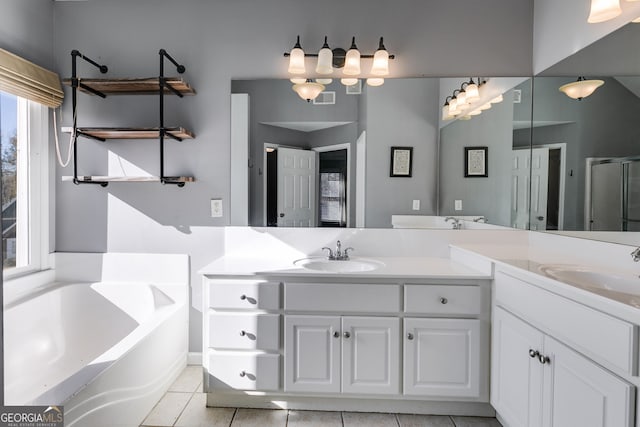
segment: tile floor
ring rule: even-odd
[[[198,366],[188,366],[143,421],[142,427],[347,427],[501,427],[500,423],[494,418],[447,416],[427,416],[423,415],[312,411],[248,409],[242,408],[206,408],[206,394],[202,393],[202,368]]]

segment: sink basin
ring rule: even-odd
[[[384,266],[384,263],[374,260],[362,258],[355,258],[348,260],[329,260],[323,257],[312,257],[294,261],[294,265],[310,270],[322,272],[344,273],[361,272],[372,271]]]
[[[580,287],[586,287],[618,292],[635,295],[640,295],[640,279],[637,275],[628,274],[610,273],[591,269],[584,267],[564,265],[544,265],[539,268],[544,274],[555,279]]]

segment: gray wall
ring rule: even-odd
[[[112,77],[157,75],[157,49],[165,48],[188,67],[186,76],[199,93],[193,98],[168,100],[168,123],[190,126],[198,137],[193,141],[167,144],[167,172],[171,174],[193,174],[199,181],[180,189],[170,186],[139,184],[112,184],[106,189],[56,182],[56,251],[121,251],[184,252],[192,256],[192,283],[191,350],[200,350],[200,283],[197,270],[223,252],[223,232],[214,226],[227,225],[228,219],[209,218],[209,199],[222,197],[226,213],[229,199],[230,80],[235,79],[286,77],[286,61],[281,54],[291,48],[298,33],[307,50],[319,49],[323,35],[329,34],[330,43],[346,45],[353,34],[357,36],[361,50],[374,50],[379,36],[384,35],[387,48],[399,58],[391,64],[393,76],[452,75],[528,75],[532,68],[532,9],[530,0],[486,0],[478,3],[465,0],[404,0],[375,4],[364,0],[311,2],[288,0],[259,1],[159,0],[92,0],[84,2],[54,2],[54,30],[45,46],[54,41],[55,68],[64,76],[70,75],[70,51],[74,48],[108,65]],[[157,106],[153,98],[115,97],[105,100],[84,96],[80,99],[79,124],[86,125],[156,125]],[[106,144],[85,140],[79,145],[80,173],[105,173],[110,150],[114,163],[125,160],[150,171],[157,171],[157,142],[110,142]],[[69,100],[64,104],[62,125],[69,125],[72,119]],[[49,58],[48,47],[34,48],[27,56]],[[452,21],[464,29],[443,41],[442,34],[449,34]],[[19,20],[22,15],[7,7],[7,21]],[[50,2],[39,7],[40,16],[50,17]],[[81,70],[87,76],[97,73],[84,63]],[[468,42],[481,34],[482,44]],[[68,170],[58,169],[57,176],[70,174]],[[30,22],[29,31],[39,26]]]
[[[511,160],[513,133],[513,90],[504,94],[504,101],[493,105],[492,108],[466,121],[456,120],[441,130],[440,147],[440,215],[485,215],[491,224],[510,226],[511,174]],[[488,146],[488,177],[464,178],[464,148],[470,146]],[[463,211],[454,211],[454,200],[462,200]]]
[[[435,215],[436,209],[436,183],[439,104],[439,79],[402,79],[400,80],[387,80],[382,87],[367,88],[366,105],[367,136],[366,143],[366,200],[365,221],[366,227],[391,227],[391,214]],[[412,177],[390,177],[390,150],[392,146],[413,146]],[[412,210],[412,200],[421,200],[420,211]]]
[[[605,84],[588,97],[580,101],[571,99],[558,91],[558,87],[574,79],[565,77],[536,77],[534,84],[534,121],[566,121],[570,124],[534,128],[532,134],[533,146],[537,145],[563,142],[567,144],[567,173],[565,183],[565,213],[564,217],[566,230],[583,230],[584,224],[585,157],[623,157],[633,155],[640,155],[638,144],[640,140],[640,122],[636,119],[640,113],[640,99],[613,78],[603,78]]]

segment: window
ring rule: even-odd
[[[0,153],[2,177],[2,235],[3,271],[5,278],[41,269],[45,264],[45,256],[48,252],[48,163],[47,140],[48,115],[46,107],[16,96],[0,92]]]

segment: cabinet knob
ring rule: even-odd
[[[550,363],[550,358],[547,356],[540,354],[539,356],[538,354],[538,359],[541,364],[546,364]]]
[[[350,336],[351,336],[349,332],[344,332],[343,336],[346,338],[350,338]]]
[[[340,333],[338,331],[334,331],[333,333],[333,337],[335,338],[339,338],[340,337]]]
[[[529,355],[531,358],[535,358],[539,356],[541,354],[536,350],[530,349],[529,351]]]
[[[245,371],[241,371],[239,375],[241,376],[239,377],[244,377],[246,376],[246,372]]]
[[[243,330],[240,331],[240,336],[245,336],[246,334],[247,333]]]
[[[246,298],[246,295],[242,294],[240,297],[241,300],[246,300],[247,296]]]
[[[441,297],[440,299],[440,303],[442,304],[446,304],[448,303],[448,299],[444,297]]]
[[[408,340],[412,340],[414,339],[414,335],[411,333],[407,333],[407,338]]]

